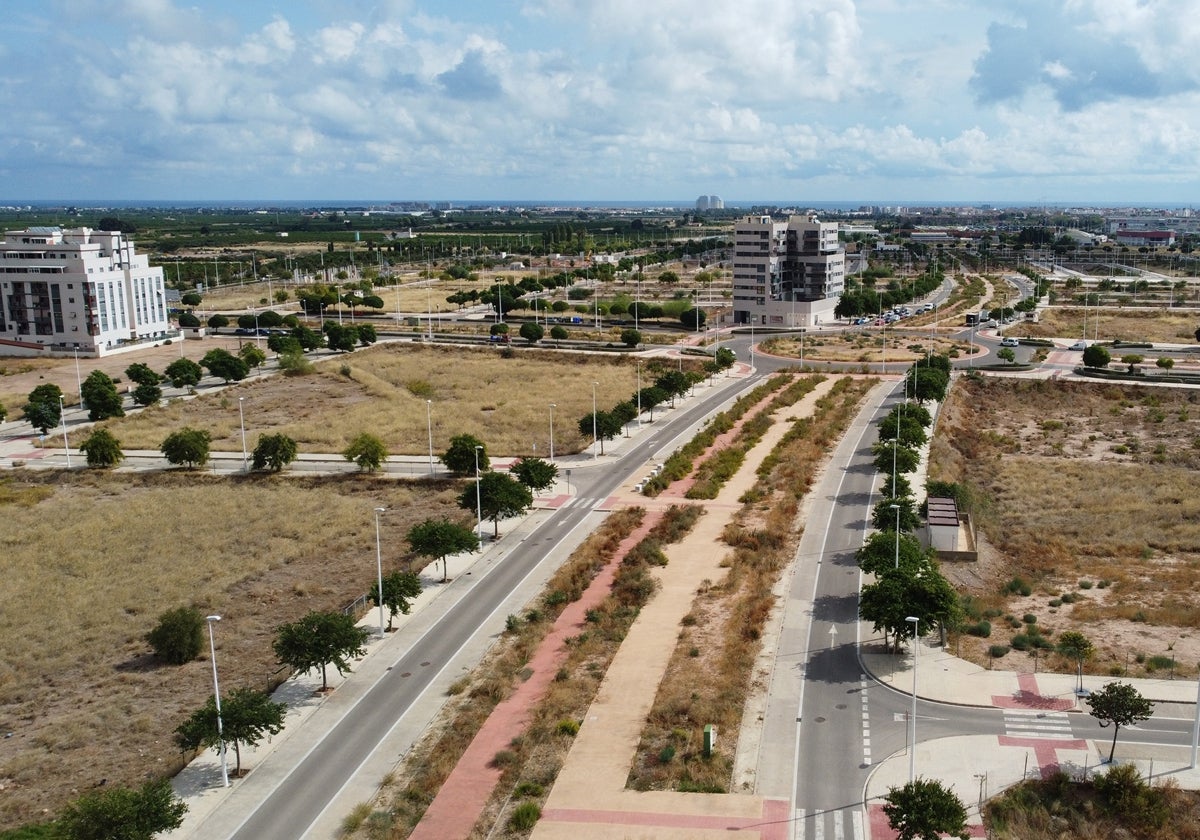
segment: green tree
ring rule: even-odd
[[[535,493],[547,489],[555,483],[558,473],[558,467],[543,459],[532,457],[522,457],[511,466],[510,470],[516,477],[519,482]]]
[[[1113,740],[1110,749],[1109,764],[1113,761],[1118,734],[1121,726],[1132,725],[1150,718],[1153,712],[1153,703],[1141,695],[1130,683],[1110,682],[1091,694],[1086,700],[1091,713],[1097,720],[1102,729],[1111,724],[1114,728]]]
[[[168,365],[164,372],[175,388],[192,387],[198,384],[203,374],[201,366],[194,361],[186,358],[179,358]]]
[[[220,314],[214,314],[207,320],[207,326],[215,331],[228,327],[230,322],[227,316]]]
[[[642,335],[639,330],[632,328],[626,328],[621,331],[620,336],[621,341],[629,348],[636,348],[642,341]]]
[[[1059,635],[1056,649],[1061,655],[1075,661],[1077,665],[1077,692],[1082,692],[1082,663],[1093,655],[1094,649],[1092,642],[1079,631],[1064,631]]]
[[[927,558],[917,566],[905,566],[895,569],[885,566],[872,583],[863,586],[860,597],[859,611],[862,618],[873,623],[875,631],[884,633],[894,638],[897,652],[902,640],[913,636],[913,626],[907,620],[908,616],[920,616],[924,630],[936,623],[952,627],[957,621],[960,611],[959,600],[953,588],[937,568],[935,561]]]
[[[150,384],[157,385],[162,381],[162,377],[144,363],[134,363],[125,368],[125,377],[136,384]]]
[[[706,314],[703,309],[695,308],[689,308],[682,311],[679,316],[680,322],[685,329],[690,330],[698,330],[704,327],[706,319]]]
[[[184,465],[190,467],[202,466],[208,461],[211,436],[209,432],[202,430],[196,430],[189,427],[184,428],[167,436],[160,446],[160,450],[169,462],[174,465]]]
[[[135,404],[142,406],[148,406],[157,403],[162,397],[162,389],[158,384],[145,383],[137,385],[132,394],[132,397]]]
[[[396,571],[382,578],[383,588],[382,603],[389,611],[387,630],[391,631],[394,618],[397,613],[409,614],[411,607],[411,601],[420,595],[422,588],[420,578],[412,572]],[[369,598],[377,608],[380,604],[379,584],[377,580],[370,589]]]
[[[370,324],[359,324],[357,328],[358,332],[358,339],[361,345],[365,347],[373,344],[378,341],[378,335],[375,326]]]
[[[856,553],[856,560],[864,573],[877,575],[897,567],[897,549],[896,532],[892,530],[874,531]],[[917,538],[901,532],[898,544],[899,568],[914,569],[929,561],[929,556]]]
[[[238,351],[238,357],[250,368],[259,368],[266,360],[266,353],[253,343],[246,343],[241,346]]]
[[[1133,374],[1137,372],[1137,366],[1144,361],[1144,356],[1140,354],[1126,354],[1121,357],[1121,362],[1126,365],[1127,365],[1128,373]]]
[[[456,553],[476,550],[480,543],[475,529],[447,520],[427,520],[412,526],[406,537],[414,552],[419,555],[442,561],[443,568],[443,581],[447,580],[447,556]]]
[[[296,459],[298,452],[296,441],[282,433],[261,435],[254,448],[252,466],[254,470],[269,470],[273,472],[278,472]]]
[[[4,422],[7,417],[7,410],[1,402],[0,404],[0,422]]]
[[[369,433],[364,432],[357,436],[342,453],[344,458],[357,464],[360,470],[364,472],[373,472],[379,470],[388,456],[387,450],[383,442],[377,437]]]
[[[86,793],[67,806],[56,822],[57,833],[66,840],[152,840],[157,834],[180,827],[187,809],[186,804],[176,798],[168,779],[148,782],[138,789],[120,787]]]
[[[459,506],[467,510],[476,511],[478,490],[478,502],[484,519],[492,521],[494,525],[494,537],[498,538],[498,524],[500,520],[522,515],[532,504],[533,500],[531,491],[508,473],[489,471],[481,474],[477,488],[473,483],[466,486],[460,496],[458,502]]]
[[[124,457],[119,441],[110,431],[101,427],[93,430],[89,436],[80,446],[80,450],[85,456],[88,467],[105,468],[112,467],[118,464]]]
[[[358,342],[358,335],[357,326],[339,325],[333,322],[327,322],[324,326],[326,344],[329,349],[336,351],[348,352],[353,350]]]
[[[188,292],[181,295],[180,301],[183,306],[194,307],[201,305],[202,299],[200,294],[196,292]]]
[[[524,322],[521,326],[518,334],[531,345],[536,343],[544,337],[544,329],[541,325],[534,322]]]
[[[1161,357],[1156,360],[1156,366],[1165,371],[1169,371],[1174,367],[1175,361],[1169,357]]]
[[[482,441],[470,434],[460,434],[451,438],[448,449],[439,458],[451,473],[457,476],[475,475],[476,465],[476,447],[479,447],[478,458],[478,468],[481,472],[490,469],[490,464],[486,446]]]
[[[677,370],[670,370],[659,376],[655,381],[654,385],[670,396],[673,408],[675,398],[684,396],[692,386],[692,382],[684,372]]]
[[[722,347],[716,351],[714,358],[720,369],[724,370],[732,367],[736,361],[736,354],[729,348]]]
[[[221,348],[215,348],[204,355],[200,361],[200,365],[207,369],[211,375],[222,379],[227,383],[244,379],[249,374],[249,367],[244,360]]]
[[[169,664],[181,665],[198,658],[203,647],[203,631],[206,620],[196,608],[188,606],[181,606],[164,612],[159,616],[155,627],[146,634],[145,638],[158,658]]]
[[[300,344],[304,351],[311,351],[319,348],[323,345],[324,341],[322,334],[315,330],[309,328],[302,325],[294,327],[291,334]]]
[[[272,648],[280,663],[287,665],[300,672],[320,668],[323,683],[322,690],[327,688],[327,665],[334,665],[340,675],[350,669],[349,660],[363,654],[368,631],[357,626],[353,617],[340,612],[325,612],[313,611],[296,622],[280,625]]]
[[[594,414],[590,412],[578,421],[578,427],[580,434],[588,438],[596,437],[600,444],[600,455],[604,455],[604,441],[613,439],[621,432],[623,425],[619,418],[608,412],[599,411]]]
[[[293,353],[303,353],[303,348],[298,340],[294,337],[290,335],[283,335],[273,334],[268,337],[267,346],[269,350],[278,354]]]
[[[27,401],[23,408],[23,415],[33,428],[38,429],[44,436],[52,428],[58,426],[62,419],[62,401],[63,394],[58,385],[47,383],[35,387],[30,393]]]
[[[1097,344],[1093,344],[1084,349],[1082,356],[1082,360],[1085,367],[1096,369],[1101,369],[1106,367],[1111,361],[1111,355],[1107,349]]]
[[[897,521],[897,511],[892,509],[891,505],[897,505],[899,509],[899,528],[901,532],[913,532],[920,526],[920,520],[912,497],[902,496],[896,497],[884,496],[874,507],[872,515],[872,526],[880,530],[895,529]]]
[[[666,402],[671,397],[668,393],[658,386],[652,386],[644,389],[634,395],[634,400],[635,404],[640,404],[642,410],[649,413],[649,421],[653,423],[653,412],[654,408]]]
[[[90,420],[95,421],[124,416],[123,401],[113,380],[101,370],[93,370],[81,384],[82,399],[88,408]]]
[[[178,317],[178,321],[181,328],[192,329],[199,328],[201,325],[199,318],[190,312],[183,312]]]
[[[880,440],[873,445],[874,464],[878,472],[886,476],[889,482],[894,466],[897,474],[908,474],[916,471],[920,462],[920,457],[917,450],[903,445],[899,442],[894,444],[889,440]]]
[[[233,746],[235,757],[235,777],[241,775],[240,745],[255,746],[264,736],[278,734],[283,728],[287,704],[273,702],[265,692],[244,687],[234,689],[221,699],[220,725],[218,729],[218,714],[214,698],[209,696],[204,706],[196,711],[174,730],[176,742],[184,752],[209,747],[220,750],[222,741]]]
[[[569,336],[569,331],[564,327],[560,325],[554,325],[550,331],[550,337],[556,341],[566,340]]]
[[[296,376],[305,375],[313,372],[314,366],[304,355],[302,351],[298,350],[281,352],[278,360],[279,368],[286,376]]]
[[[1001,347],[997,353],[998,358],[999,358],[1007,363],[1011,364],[1015,363],[1015,352],[1009,347]]]
[[[890,788],[884,799],[883,811],[887,817],[889,825],[896,833],[897,840],[939,840],[947,833],[965,840],[969,837],[966,825],[967,813],[964,805],[953,792],[937,781],[919,778],[898,788]]]

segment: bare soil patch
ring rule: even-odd
[[[985,664],[989,644],[1009,644],[1013,636],[1025,632],[1028,614],[1051,640],[1065,629],[1080,630],[1092,640],[1098,652],[1086,667],[1091,673],[1142,676],[1192,675],[1200,654],[1200,597],[1195,587],[1200,558],[1200,391],[1070,382],[962,378],[957,382],[941,415],[931,452],[929,478],[967,485],[982,539],[979,564],[943,565],[948,576],[965,592],[993,611],[991,639],[961,637],[961,654]],[[1034,662],[1015,650],[1002,661],[1004,667],[1032,670]],[[1074,667],[1044,653],[1038,666]]]
[[[803,344],[803,356],[806,361],[857,362],[867,366],[884,362],[911,362],[924,357],[929,353],[948,354],[954,358],[980,351],[968,341],[952,338],[944,334],[935,334],[931,327],[929,332],[901,332],[886,328],[859,329],[806,335]],[[799,359],[801,345],[798,338],[780,337],[763,342],[763,350],[774,355]]]
[[[1137,310],[1112,307],[1099,308],[1092,307],[1087,310],[1087,337],[1089,341],[1098,337],[1102,341],[1150,342],[1195,344],[1195,329],[1200,325],[1200,313],[1168,311],[1164,309]],[[1084,307],[1058,306],[1042,310],[1037,323],[1026,322],[1008,327],[1007,334],[1023,337],[1082,337],[1084,333]]]

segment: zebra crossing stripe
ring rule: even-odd
[[[1005,711],[1004,716],[1006,734],[1015,736],[1041,738],[1071,738],[1073,735],[1068,714],[1064,712],[1041,713],[1036,712]]]

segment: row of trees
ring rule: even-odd
[[[908,475],[916,471],[920,461],[919,448],[925,444],[932,417],[924,402],[944,399],[949,380],[949,357],[933,355],[913,365],[905,374],[906,400],[894,406],[878,423],[878,441],[873,448],[875,467],[883,477],[882,497],[873,510],[872,522],[876,530],[858,551],[857,559],[861,568],[875,579],[863,587],[860,599],[860,615],[893,640],[896,649],[916,632],[927,633],[934,623],[944,628],[957,624],[961,611],[957,595],[940,571],[934,550],[923,548],[913,533],[920,523]],[[919,615],[925,626],[915,628],[906,618]],[[907,402],[909,390],[917,397],[914,403]]]

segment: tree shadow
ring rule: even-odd
[[[114,665],[116,671],[131,673],[155,671],[159,669],[177,667],[169,664],[156,657],[153,652],[136,655]]]

